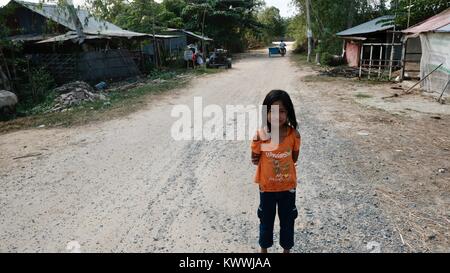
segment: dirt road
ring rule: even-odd
[[[188,88],[170,91],[151,100],[145,109],[120,119],[67,129],[38,129],[15,132],[0,136],[0,252],[65,252],[68,242],[77,241],[82,252],[254,252],[258,250],[258,220],[256,214],[258,202],[258,190],[252,179],[255,169],[249,158],[249,141],[173,141],[169,131],[175,119],[170,114],[172,107],[178,104],[193,105],[193,96],[202,96],[204,105],[260,104],[268,91],[275,88],[287,90],[291,94],[300,122],[300,130],[303,140],[298,171],[299,179],[297,202],[299,217],[296,223],[295,252],[400,252],[409,250],[400,237],[395,223],[381,206],[375,181],[397,178],[396,170],[381,167],[376,153],[363,152],[352,138],[344,137],[337,121],[324,118],[324,114],[330,114],[331,101],[321,102],[314,86],[301,80],[314,72],[310,69],[296,67],[288,58],[274,57],[269,59],[264,53],[253,52],[235,63],[232,70],[195,80]],[[274,251],[280,251],[277,235]]]

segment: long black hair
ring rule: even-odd
[[[293,127],[291,128],[297,129],[298,125],[293,104],[291,99],[289,95],[286,91],[280,90],[271,90],[266,96],[263,102],[263,111],[262,115],[263,119],[263,127],[267,124],[269,133],[271,130],[271,125],[267,118],[268,118],[268,114],[271,110],[272,104],[277,101],[281,101],[283,105],[287,111],[287,118],[288,126]]]

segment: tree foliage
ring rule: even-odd
[[[218,44],[234,51],[242,51],[246,46],[245,34],[249,31],[258,32],[262,26],[257,20],[256,14],[264,2],[257,0],[188,0],[185,8],[183,9],[182,16],[185,23],[185,28],[193,30],[198,32],[202,32],[202,27],[204,24],[204,33],[209,36],[213,37]]]
[[[342,41],[336,38],[335,33],[364,22],[388,13],[388,9],[385,0],[371,1],[373,0],[343,0],[339,1],[329,0],[313,0],[311,4],[311,14],[312,30],[314,38],[318,46],[317,50],[321,52],[328,52],[334,54],[339,53],[342,47]],[[306,7],[306,0],[292,0],[300,12],[300,16],[305,19]],[[306,35],[304,36],[297,34],[293,34],[306,39]]]
[[[403,29],[407,27],[409,18],[409,26],[418,23],[450,7],[450,2],[447,0],[390,0],[342,0],[338,1],[332,0],[311,0],[311,14],[312,28],[314,39],[318,44],[316,50],[333,54],[340,53],[342,41],[335,36],[335,33],[383,15],[395,15],[398,29]],[[288,26],[288,34],[296,38],[299,45],[303,44],[306,39],[306,20],[305,16],[306,4],[306,0],[292,0],[295,6],[299,9],[300,13],[291,20]]]
[[[450,1],[446,0],[394,0],[391,4],[394,11],[397,16],[396,18],[396,22],[401,28],[405,28],[411,26],[420,22],[432,16],[441,12],[450,7]],[[409,19],[409,25],[408,22],[408,17]]]
[[[258,15],[258,20],[263,26],[264,41],[269,42],[275,39],[284,37],[286,33],[286,20],[281,17],[279,9],[275,7],[265,7]]]
[[[100,17],[116,24],[123,28],[140,32],[152,33],[153,29],[153,23],[155,24],[156,32],[168,27],[185,29],[200,33],[204,32],[205,35],[213,37],[217,43],[230,49],[236,51],[242,51],[247,43],[246,38],[246,33],[252,32],[257,33],[261,31],[262,25],[258,22],[257,13],[264,4],[261,0],[163,0],[160,4],[152,0],[134,0],[130,2],[126,2],[121,0],[87,0],[89,7],[94,14]]]

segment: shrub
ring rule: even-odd
[[[321,64],[331,66],[336,66],[343,65],[345,62],[343,56],[333,55],[327,52],[325,52],[321,54],[320,60]]]

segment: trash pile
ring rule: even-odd
[[[89,101],[91,102],[97,100],[107,100],[107,97],[103,94],[95,91],[90,85],[85,82],[81,81],[75,81],[61,86],[55,89],[56,93],[60,94],[55,100],[56,103],[50,111],[51,112],[59,112],[71,107],[79,104],[82,102]]]

